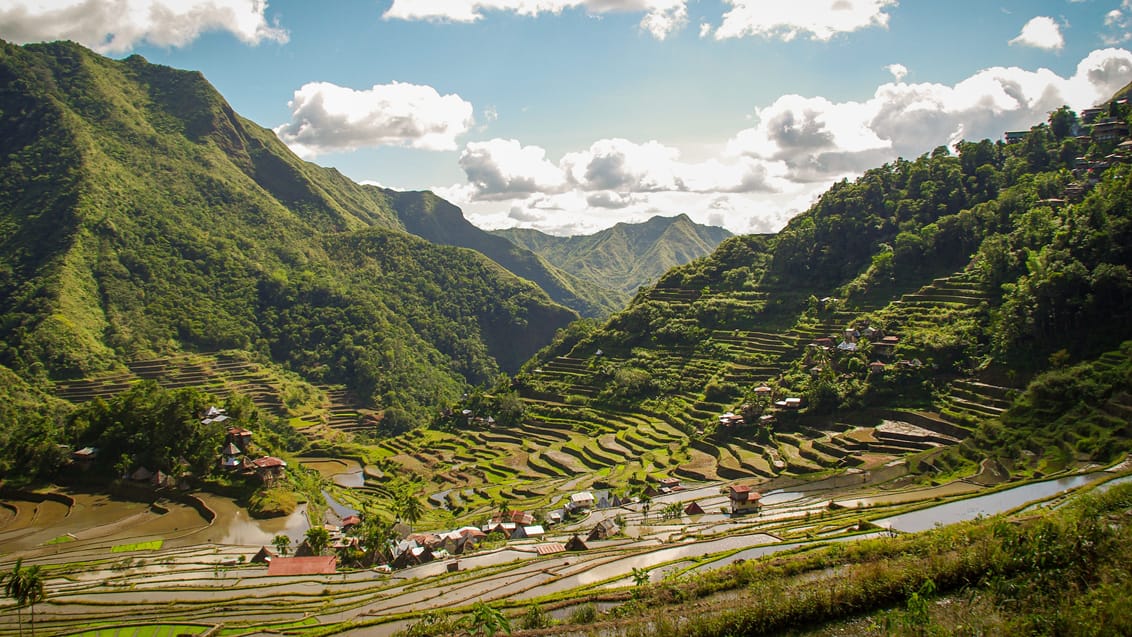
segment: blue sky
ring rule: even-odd
[[[399,189],[432,189],[461,206],[472,221],[487,228],[521,225],[559,234],[590,232],[619,222],[680,213],[739,232],[777,230],[833,183],[900,156],[913,157],[959,139],[998,138],[1004,130],[1029,127],[1061,104],[1085,108],[1132,80],[1132,0],[991,1],[987,0],[343,0],[317,3],[300,0],[5,0],[0,5],[0,37],[16,43],[69,38],[116,58],[139,52],[152,62],[202,71],[239,113],[275,131],[298,155],[362,181]]]

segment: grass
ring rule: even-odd
[[[72,633],[72,637],[175,637],[179,635],[195,635],[205,633],[212,626],[200,624],[159,624],[155,625],[127,625],[101,628],[79,633]]]
[[[72,542],[76,539],[70,535],[62,535],[54,538],[44,543],[47,545],[54,545]]]
[[[111,548],[111,552],[115,553],[139,551],[149,550],[154,551],[159,550],[163,547],[164,540],[159,539],[151,541],[116,545]]]

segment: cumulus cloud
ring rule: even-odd
[[[908,74],[908,69],[903,64],[895,63],[887,66],[884,68],[890,73],[891,73],[896,82],[902,82]]]
[[[597,140],[584,149],[565,153],[556,162],[541,148],[510,139],[468,144],[460,160],[469,180],[464,195],[470,217],[485,227],[499,227],[520,221],[551,233],[597,230],[615,221],[641,221],[655,214],[687,213],[700,222],[722,223],[735,232],[765,232],[779,230],[791,216],[808,207],[834,180],[857,177],[865,170],[900,157],[913,157],[960,140],[999,139],[1005,130],[1028,129],[1065,103],[1076,110],[1096,105],[1132,80],[1132,53],[1122,49],[1103,49],[1090,53],[1067,78],[1047,69],[1029,70],[1013,67],[995,67],[982,70],[954,84],[903,83],[899,70],[889,69],[896,81],[880,84],[869,99],[836,101],[819,96],[784,95],[754,112],[753,126],[736,132],[712,155],[696,161],[685,161],[678,149],[658,141],[637,142],[619,138]],[[497,209],[500,201],[508,201],[526,217],[507,217]]]
[[[1044,16],[1037,16],[1028,21],[1023,27],[1019,35],[1010,41],[1010,45],[1021,45],[1050,50],[1061,50],[1064,45],[1064,39],[1061,33],[1059,25],[1052,18]]]
[[[518,195],[563,191],[566,185],[566,174],[558,167],[546,159],[546,151],[538,146],[523,146],[515,139],[493,139],[485,142],[474,142],[467,144],[459,159],[459,164],[466,174],[468,181],[475,189],[474,197],[488,200],[513,198]]]
[[[1079,110],[1107,97],[1132,79],[1132,53],[1112,48],[1093,52],[1079,64],[1075,74],[1065,79],[1046,69],[1031,71],[1018,68],[995,67],[981,71],[952,86],[928,83],[886,83],[877,88],[871,100],[834,102],[821,97],[783,96],[767,107],[756,110],[758,125],[735,134],[727,147],[731,153],[756,159],[780,161],[787,167],[786,177],[793,181],[823,181],[852,175],[899,156],[915,156],[929,149],[924,146],[953,143],[962,139],[998,138],[1007,129],[1026,128],[1047,118],[1047,114],[1065,103]]]
[[[774,176],[765,164],[745,157],[730,157],[725,161],[715,158],[700,162],[683,162],[677,149],[654,141],[639,143],[619,138],[597,140],[588,149],[565,154],[556,164],[548,159],[545,150],[536,146],[524,146],[515,139],[499,139],[468,143],[459,161],[474,192],[471,198],[481,200],[511,199],[537,193],[581,192],[592,205],[604,208],[622,208],[644,200],[632,195],[666,192],[770,192],[776,189]]]
[[[630,13],[645,13],[639,25],[645,31],[660,39],[683,27],[687,20],[686,0],[394,0],[391,6],[383,15],[384,19],[424,20],[469,23],[482,20],[487,12],[497,11],[532,17],[545,13],[558,14],[565,10],[580,8],[593,15],[615,12]]]
[[[722,24],[715,32],[716,39],[723,39],[747,36],[759,36],[789,41],[800,35],[807,35],[813,39],[827,41],[837,34],[873,27],[887,27],[889,15],[885,10],[896,5],[896,0],[794,0],[790,2],[767,2],[759,0],[725,0],[732,7],[723,16]]]
[[[380,146],[398,146],[429,150],[453,150],[457,149],[456,138],[468,131],[474,121],[472,105],[455,94],[441,95],[432,87],[398,82],[375,86],[366,90],[357,90],[324,82],[307,83],[295,92],[288,106],[291,110],[291,121],[276,128],[277,135],[298,154],[307,157],[330,152]]]
[[[75,41],[99,52],[109,54],[127,52],[142,42],[163,47],[179,47],[187,45],[207,31],[227,31],[243,42],[254,45],[266,40],[283,43],[288,40],[288,33],[276,24],[270,24],[265,15],[268,4],[265,0],[55,0],[48,2],[29,0],[6,0],[0,8],[0,37],[18,43],[66,39]]]

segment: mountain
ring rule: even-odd
[[[478,251],[513,273],[538,285],[554,300],[575,310],[585,317],[604,317],[622,308],[628,300],[627,295],[571,275],[548,263],[528,249],[520,247],[502,237],[491,234],[478,228],[466,220],[459,208],[429,192],[400,192],[386,191],[404,228],[409,232],[435,243],[463,247]]]
[[[632,295],[640,287],[654,281],[666,271],[709,253],[732,234],[724,228],[697,224],[684,214],[673,217],[654,217],[641,224],[621,223],[591,235],[564,237],[548,235],[537,230],[516,228],[497,230],[492,232],[541,256],[553,265],[582,279]]]
[[[595,429],[614,419],[656,418],[687,435],[686,457],[675,454],[657,470],[693,478],[745,478],[839,467],[855,457],[860,443],[842,433],[849,424],[887,418],[913,422],[949,437],[957,444],[916,456],[938,475],[977,474],[979,460],[1000,461],[1017,473],[1039,475],[1094,461],[1111,462],[1132,449],[1132,369],[1127,358],[1132,335],[1132,153],[1127,149],[1132,108],[1115,102],[1109,109],[1116,119],[1091,126],[1064,108],[1016,143],[964,142],[866,171],[858,180],[839,182],[778,234],[727,238],[712,254],[666,272],[602,325],[575,325],[525,366],[518,379],[534,421],[575,420],[577,430]],[[728,412],[741,413],[746,426],[735,428],[718,418]]]
[[[239,116],[200,74],[151,64],[138,55],[116,62],[71,43],[18,46],[0,42],[0,299],[0,364],[35,382],[88,375],[135,358],[179,351],[247,350],[284,363],[313,382],[344,383],[366,403],[420,409],[518,366],[578,314],[552,301],[542,290],[476,252],[434,244],[407,233],[402,217],[416,219],[414,197],[356,184],[337,172],[299,160],[269,131]]]

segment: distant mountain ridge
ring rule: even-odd
[[[577,311],[584,317],[603,317],[623,308],[628,299],[627,295],[602,285],[579,278],[556,267],[527,248],[519,246],[505,238],[486,232],[467,221],[459,208],[429,192],[402,192],[386,191],[407,231],[435,243],[467,248],[478,251],[515,274],[539,285],[552,299]]]
[[[684,214],[673,217],[656,216],[642,223],[622,223],[590,235],[563,237],[552,236],[537,230],[516,228],[496,230],[491,232],[535,253],[555,266],[579,278],[632,295],[639,287],[652,283],[668,270],[709,254],[723,241],[734,235],[724,228],[697,224]]]

